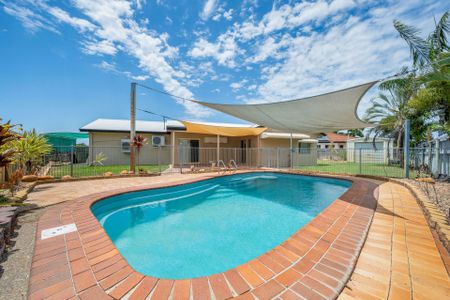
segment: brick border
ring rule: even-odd
[[[143,275],[133,270],[116,248],[90,210],[91,204],[110,196],[135,191],[150,189],[145,186],[127,188],[85,196],[73,201],[50,208],[39,220],[36,233],[36,242],[32,265],[29,288],[29,299],[68,299],[72,297],[83,299],[119,299],[125,296],[131,299],[144,299],[149,296],[153,299],[210,299],[213,295],[217,299],[225,299],[235,297],[242,299],[271,299],[278,296],[283,299],[317,299],[336,298],[344,287],[352,272],[368,232],[377,201],[377,184],[367,180],[352,177],[332,176],[354,182],[350,189],[284,242],[262,255],[238,267],[210,276],[184,280],[174,280],[160,279]],[[70,223],[76,223],[79,231],[40,241],[41,230]],[[167,185],[162,184],[151,188],[167,187],[190,183],[219,176],[206,176],[200,179],[186,180]]]

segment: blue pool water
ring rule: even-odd
[[[162,278],[178,279],[205,276],[224,271],[244,263],[262,254],[280,244],[313,218],[349,188],[352,183],[343,180],[275,173],[250,173],[217,178],[180,186],[135,192],[111,197],[94,204],[92,210],[117,248],[134,269],[144,274]]]

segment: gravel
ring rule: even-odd
[[[443,212],[446,217],[448,222],[450,222],[450,182],[439,182],[439,181],[434,184],[435,192],[432,185],[418,182],[414,180],[407,180],[412,184],[420,188],[427,196],[427,189],[428,191],[429,199],[436,204],[439,209]]]
[[[27,297],[28,283],[35,240],[35,236],[37,221],[44,211],[44,209],[32,210],[21,214],[18,219],[18,224],[15,230],[15,234],[12,240],[12,244],[7,247],[7,251],[5,257],[0,263],[0,300],[5,300],[26,299]]]

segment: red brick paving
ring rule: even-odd
[[[190,280],[171,280],[154,278],[140,274],[132,269],[117,250],[91,212],[89,207],[96,201],[115,194],[146,189],[142,186],[98,193],[50,208],[40,219],[36,236],[36,244],[30,280],[29,299],[42,299],[52,296],[56,299],[68,299],[75,296],[81,299],[119,299],[125,296],[131,299],[166,299],[170,297],[174,299],[226,299],[232,297],[239,299],[301,299],[300,296],[310,299],[336,298],[344,287],[353,269],[369,228],[376,204],[376,199],[373,195],[378,185],[370,181],[352,177],[353,184],[351,188],[310,222],[299,230],[285,242],[250,262],[222,273]],[[40,241],[40,232],[45,229],[75,222],[79,231]]]

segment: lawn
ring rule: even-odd
[[[359,174],[379,176],[394,177],[403,177],[403,169],[398,166],[381,164],[367,163],[362,163],[360,168],[360,164],[356,162],[335,161],[321,160],[314,166],[301,166],[295,167],[301,170],[310,171],[315,171],[335,173],[352,174]],[[414,171],[410,171],[410,177],[414,177]]]
[[[73,167],[72,176],[71,173],[71,165],[66,165],[54,166],[49,170],[48,175],[51,175],[57,178],[59,178],[65,175],[70,175],[73,177],[94,176],[100,176],[107,172],[111,172],[114,174],[119,174],[123,170],[129,170],[129,165],[119,165],[97,166],[89,166],[85,164],[74,164]],[[143,169],[150,172],[157,172],[166,170],[168,168],[168,164],[159,166],[157,165],[145,165],[137,166],[136,169]]]

